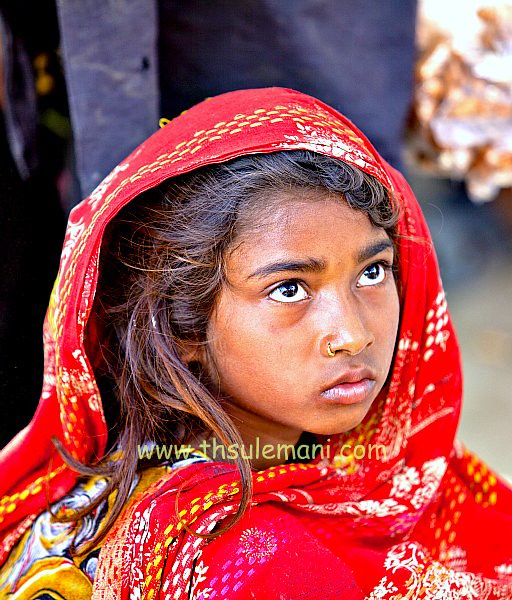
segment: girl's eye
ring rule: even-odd
[[[387,272],[392,270],[392,266],[387,263],[383,262],[378,262],[370,265],[364,270],[363,274],[359,280],[358,284],[364,287],[377,285],[385,280],[387,275]]]
[[[308,298],[310,296],[298,281],[290,280],[281,284],[267,295],[268,297],[278,302],[287,303],[297,302]]]

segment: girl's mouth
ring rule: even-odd
[[[370,396],[374,389],[376,384],[375,380],[366,378],[359,381],[338,384],[322,392],[321,391],[321,396],[330,402],[339,404],[348,405],[359,403],[364,401]]]

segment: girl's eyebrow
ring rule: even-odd
[[[360,250],[357,255],[357,261],[360,263],[364,262],[369,259],[376,255],[385,250],[390,249],[394,250],[394,245],[390,238],[380,240]]]
[[[326,269],[327,265],[326,261],[322,259],[309,258],[304,260],[290,261],[281,261],[269,264],[259,268],[248,276],[247,280],[254,277],[262,278],[272,274],[285,271],[304,272],[319,272]]]
[[[262,278],[276,273],[289,271],[298,272],[318,273],[327,268],[327,261],[323,259],[309,258],[303,260],[291,260],[274,262],[263,266],[257,269],[246,278],[246,280],[253,278]],[[356,260],[359,264],[388,249],[394,249],[393,242],[388,238],[379,241],[363,248],[357,254]]]

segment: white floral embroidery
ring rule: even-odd
[[[467,561],[466,552],[463,548],[454,545],[440,551],[439,556],[439,561],[447,567],[456,571],[464,571],[467,567]]]
[[[275,553],[278,547],[278,540],[273,534],[255,527],[251,527],[244,530],[240,535],[240,551],[246,558],[249,565],[256,563],[263,564]]]
[[[422,467],[421,482],[421,486],[416,491],[411,501],[412,506],[417,509],[418,509],[430,503],[438,489],[447,467],[447,463],[445,457],[439,457],[424,463]]]
[[[381,600],[389,597],[389,594],[393,593],[398,591],[398,587],[394,586],[392,582],[387,582],[385,576],[374,589],[371,594],[368,598],[368,600]]]
[[[440,480],[444,476],[447,466],[447,462],[445,456],[440,456],[425,462],[422,467],[423,477],[421,478],[430,478],[434,477]]]
[[[408,509],[403,505],[399,504],[395,499],[386,499],[382,501],[372,500],[366,500],[351,504],[347,504],[346,511],[349,514],[357,516],[373,516],[382,517],[396,515],[404,512]]]
[[[329,130],[321,132],[316,128],[309,125],[297,122],[296,126],[301,135],[299,140],[298,136],[289,135],[285,135],[287,142],[277,144],[276,148],[286,149],[291,146],[296,148],[298,145],[305,149],[324,154],[327,153],[346,161],[375,175],[385,180],[387,188],[394,189],[386,172],[378,168],[374,163],[368,162],[368,155],[362,151],[354,139],[350,140],[349,138],[340,136]]]
[[[78,240],[84,231],[85,227],[84,217],[82,215],[76,223],[72,219],[73,213],[70,213],[68,225],[61,255],[61,264],[60,268],[61,274],[65,269],[68,261],[75,247]]]
[[[88,202],[92,212],[97,209],[98,205],[103,198],[105,193],[111,182],[119,173],[124,171],[130,167],[128,163],[123,163],[116,166],[94,190],[89,197]]]
[[[193,581],[190,590],[190,600],[206,600],[209,598],[213,588],[209,587],[205,587],[201,589],[198,589],[199,585],[206,580],[206,574],[210,566],[205,566],[202,560],[196,564],[193,573]],[[195,557],[200,557],[202,553],[200,549]]]
[[[501,577],[508,578],[512,578],[512,563],[504,563],[495,567],[495,571],[498,576]]]
[[[502,599],[511,598],[512,586],[507,584],[500,584],[482,576],[471,573],[460,573],[446,567],[437,561],[432,560],[424,548],[414,543],[404,543],[393,547],[388,552],[384,565],[385,569],[393,574],[405,569],[409,576],[406,580],[404,593],[397,593],[397,589],[393,584],[393,579],[387,575],[381,579],[379,583],[365,600],[411,600],[419,598],[426,600],[460,600],[465,599],[486,600],[493,593],[494,597]]]
[[[130,566],[128,577],[130,593],[130,600],[140,600],[144,586],[145,575],[144,572],[144,566],[151,557],[140,551],[152,536],[152,532],[149,527],[151,514],[156,505],[156,500],[153,500],[143,513],[135,512],[130,531],[131,543],[126,545],[126,550],[131,553],[126,556],[127,562]]]
[[[72,352],[73,357],[77,360],[80,366],[80,369],[74,370],[70,370],[70,375],[73,379],[72,383],[73,389],[77,391],[82,395],[89,395],[89,405],[92,410],[96,412],[100,412],[101,408],[99,397],[97,396],[95,386],[90,375],[87,363],[81,349],[77,349]]]
[[[416,467],[407,467],[403,472],[396,474],[393,478],[393,486],[391,490],[391,496],[398,497],[402,497],[412,490],[411,489],[420,483],[420,477]]]

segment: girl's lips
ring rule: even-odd
[[[359,403],[367,399],[374,389],[376,382],[375,380],[366,378],[356,382],[338,384],[331,388],[322,392],[321,391],[321,396],[333,403],[348,405]]]

